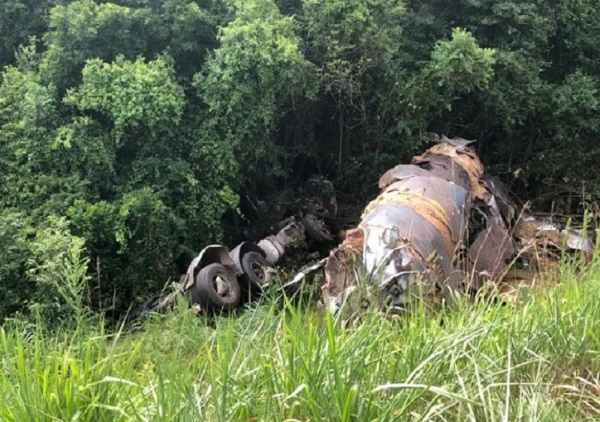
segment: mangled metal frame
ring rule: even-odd
[[[413,158],[411,164],[399,165],[386,172],[378,182],[382,193],[365,208],[358,226],[348,231],[344,240],[324,261],[298,274],[293,281],[297,283],[322,268],[325,274],[325,282],[322,288],[323,296],[331,311],[336,311],[361,283],[371,282],[380,288],[382,301],[394,310],[405,311],[413,298],[452,302],[457,295],[473,293],[490,283],[499,284],[524,249],[522,245],[533,240],[519,235],[517,209],[500,180],[485,175],[483,165],[470,145],[473,140],[438,138],[438,143],[423,154]],[[582,237],[578,231],[560,231],[555,227],[544,235],[536,232],[535,243],[547,245],[552,235],[573,249],[591,251],[594,241]]]
[[[385,173],[379,181],[380,195],[366,207],[358,227],[348,233],[343,243],[332,252],[325,265],[325,284],[323,291],[332,310],[336,310],[361,281],[352,268],[361,262],[370,279],[378,284],[388,305],[398,309],[404,309],[410,301],[416,286],[421,294],[438,294],[449,299],[452,292],[459,289],[466,279],[462,271],[457,272],[453,262],[456,252],[464,244],[467,221],[475,198],[482,197],[484,193],[479,181],[483,174],[483,166],[467,141],[445,139],[420,156],[414,157],[411,164],[397,166]]]
[[[523,252],[532,249],[564,246],[568,249],[591,253],[594,243],[576,230],[562,230],[555,225],[517,214],[517,209],[500,180],[485,175],[483,165],[471,145],[474,141],[437,137],[436,144],[421,155],[413,157],[411,164],[401,164],[387,171],[379,180],[380,195],[365,207],[358,227],[347,231],[344,240],[324,259],[304,269],[281,288],[297,286],[317,272],[323,272],[322,295],[334,313],[357,287],[366,281],[378,285],[384,303],[395,310],[405,311],[413,298],[452,302],[457,295],[475,292],[488,283],[498,284]],[[238,278],[243,276],[242,257],[249,252],[258,252],[270,267],[278,263],[290,249],[304,243],[307,236],[320,240],[333,240],[319,216],[308,213],[298,220],[291,218],[280,222],[278,232],[256,243],[243,242],[232,251],[221,245],[207,246],[191,263],[177,290],[153,304],[152,311],[168,308],[178,293],[188,294],[194,287],[198,273],[207,265],[218,263],[230,269]]]
[[[129,320],[137,319],[151,312],[163,312],[169,309],[179,295],[184,295],[190,300],[195,311],[199,313],[204,311],[200,305],[194,301],[193,289],[195,289],[198,282],[198,277],[202,269],[214,264],[219,264],[231,271],[235,277],[238,283],[248,283],[246,271],[243,267],[243,259],[245,255],[255,252],[265,259],[261,264],[267,272],[273,271],[273,266],[280,261],[289,250],[305,241],[305,228],[302,223],[292,217],[278,223],[278,232],[263,239],[256,244],[251,242],[243,242],[230,251],[227,247],[220,245],[210,245],[204,248],[192,261],[188,267],[186,274],[182,276],[180,282],[174,290],[168,293],[155,295],[150,298],[128,316]],[[272,277],[268,277],[261,286],[254,286],[261,290],[269,285]]]

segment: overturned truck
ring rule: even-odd
[[[500,180],[485,175],[482,163],[470,145],[473,141],[435,137],[436,144],[423,154],[413,158],[411,164],[401,164],[387,171],[379,180],[380,194],[365,208],[358,226],[346,231],[343,241],[324,259],[299,272],[284,288],[297,286],[309,279],[322,281],[323,298],[332,311],[336,311],[353,292],[366,283],[377,286],[383,302],[392,310],[404,311],[415,298],[439,303],[452,301],[459,295],[476,293],[486,284],[499,284],[511,268],[531,269],[536,258],[562,248],[592,253],[593,240],[575,229],[565,230],[555,225],[519,213]],[[141,311],[166,309],[177,294],[184,293],[191,301],[197,311],[218,312],[234,309],[242,303],[242,296],[252,297],[260,294],[272,282],[275,266],[290,249],[305,244],[308,238],[318,241],[332,238],[322,213],[309,211],[285,220],[279,224],[275,235],[269,236],[256,244],[245,242],[231,251],[220,245],[213,245],[206,248],[193,260],[177,291],[166,296],[157,296],[144,304]]]

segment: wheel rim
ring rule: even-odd
[[[261,284],[265,283],[266,277],[265,270],[261,264],[257,262],[253,262],[251,266],[254,274],[260,283]]]
[[[219,296],[224,298],[231,297],[233,293],[233,288],[232,290],[231,284],[226,278],[221,275],[216,275],[213,280],[213,285],[214,289]]]

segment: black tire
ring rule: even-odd
[[[232,310],[239,305],[241,297],[241,289],[235,275],[232,271],[221,264],[213,263],[201,269],[196,277],[194,286],[190,290],[190,294],[192,302],[201,306],[202,309],[209,312],[228,311]]]
[[[332,235],[327,228],[322,220],[318,219],[312,215],[308,215],[302,219],[301,222],[305,229],[307,236],[315,242],[320,244],[323,243],[329,243],[334,240]]]
[[[264,287],[272,281],[272,274],[270,270],[272,267],[260,253],[252,251],[253,252],[248,252],[241,257],[240,263],[243,273],[243,279],[248,290],[253,293],[261,293]]]

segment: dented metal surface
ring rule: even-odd
[[[403,310],[415,294],[435,300],[444,299],[450,303],[455,295],[478,291],[484,285],[511,282],[520,279],[531,282],[535,277],[524,276],[514,265],[519,260],[522,269],[535,263],[546,265],[550,262],[558,262],[559,251],[580,251],[589,256],[594,248],[594,237],[582,230],[564,228],[529,217],[519,218],[517,209],[506,188],[499,179],[485,175],[483,166],[474,150],[469,147],[472,141],[437,137],[437,144],[422,154],[413,158],[410,165],[399,165],[387,171],[379,180],[380,195],[367,206],[357,227],[349,231],[341,245],[333,250],[324,264],[325,275],[324,296],[332,311],[336,311],[361,283],[371,281],[380,287],[383,302],[395,309]]]
[[[511,227],[513,220],[504,218],[504,215],[515,215],[515,210],[510,211],[506,210],[504,214],[495,195],[482,183],[484,189],[480,197],[476,198],[468,225],[474,230],[470,231],[468,250],[468,259],[467,264],[472,270],[473,275],[470,281],[470,287],[478,289],[486,282],[491,281],[497,283],[506,273],[510,266],[515,253],[515,244],[511,234]]]
[[[454,258],[457,251],[468,241],[465,237],[470,211],[475,198],[483,200],[486,191],[480,180],[484,173],[483,166],[475,153],[469,146],[470,141],[442,138],[440,142],[421,155],[413,158],[411,165],[399,165],[385,173],[378,182],[382,193],[368,205],[357,228],[349,233],[343,243],[331,253],[325,266],[326,283],[323,290],[332,310],[337,308],[365,277],[356,271],[356,265],[362,265],[368,277],[382,288],[385,302],[401,310],[410,300],[412,287],[434,289],[442,297],[450,298],[449,291],[460,287],[460,278],[456,276]],[[484,229],[496,236],[495,224],[488,224]],[[479,242],[484,250],[489,246],[483,237]],[[482,264],[485,260],[476,260]]]
[[[418,200],[425,201],[439,206],[443,212],[442,219],[446,225],[447,223],[451,233],[452,242],[459,242],[463,235],[465,227],[465,219],[464,212],[469,209],[468,199],[469,201],[468,191],[462,187],[439,177],[429,176],[417,176],[393,183],[386,190],[387,193],[395,192],[406,193],[409,200],[411,196]]]
[[[468,256],[476,275],[472,281],[471,279],[470,287],[479,288],[484,282],[489,281],[496,282],[505,274],[511,263],[514,253],[513,241],[506,226],[498,221],[492,216],[488,226],[482,230],[468,249]]]
[[[484,172],[484,168],[479,158],[473,149],[466,144],[458,144],[447,138],[443,137],[440,143],[427,150],[424,154],[413,157],[412,163],[425,167],[430,170],[431,174],[454,183],[470,191],[473,196],[478,197],[483,194],[483,188],[480,182]]]

